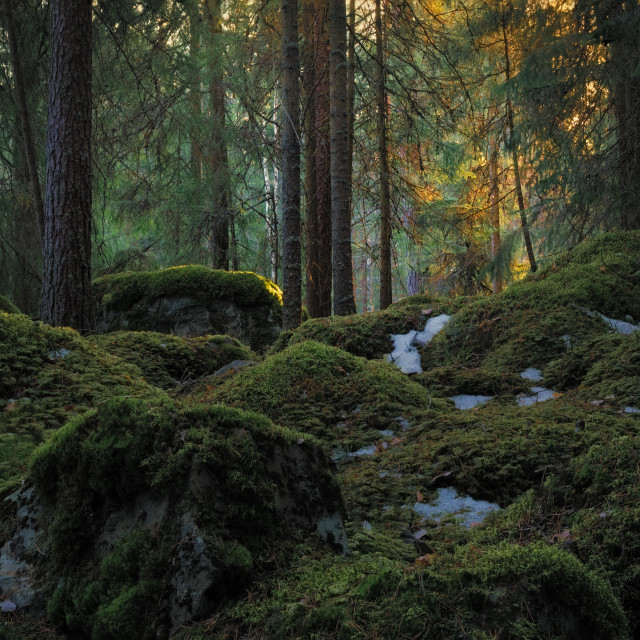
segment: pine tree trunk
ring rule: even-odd
[[[502,278],[497,262],[501,244],[500,227],[500,200],[499,177],[499,164],[498,160],[499,148],[498,142],[496,136],[492,132],[489,139],[489,194],[490,222],[492,230],[491,239],[491,256],[494,263],[493,269],[492,288],[494,294],[498,293],[502,291]]]
[[[33,208],[39,231],[39,240],[42,247],[44,243],[44,207],[37,163],[37,157],[26,97],[25,80],[14,26],[12,0],[3,0],[4,16],[7,33],[11,63],[13,70],[14,90],[20,125],[22,139],[24,147],[24,155],[31,185]]]
[[[193,66],[196,70],[192,79],[189,96],[189,104],[193,121],[190,128],[190,166],[193,179],[197,183],[202,179],[202,145],[200,137],[200,128],[202,120],[201,79],[198,71],[200,47],[201,16],[197,7],[192,11],[190,18],[190,54]]]
[[[351,246],[350,185],[347,179],[349,143],[348,120],[347,85],[346,7],[345,0],[329,0],[330,63],[330,128],[331,150],[331,192],[333,267],[334,310],[336,315],[347,315],[355,313],[355,303],[353,289],[352,253]]]
[[[298,26],[298,9],[297,0],[281,0],[282,40],[282,148],[282,159],[283,263],[283,329],[294,329],[301,324],[301,249],[300,200],[300,136],[299,78],[300,72]]]
[[[379,189],[381,226],[380,239],[380,310],[386,309],[392,302],[391,244],[391,220],[389,174],[386,123],[387,101],[385,82],[384,44],[383,40],[381,0],[376,0],[375,7],[376,47],[376,53],[378,73],[377,80],[377,127],[379,166]]]
[[[229,191],[228,158],[226,142],[224,138],[226,107],[226,94],[222,67],[217,60],[210,67],[210,103],[211,124],[209,152],[211,201],[209,213],[210,217],[211,245],[214,268],[229,270]],[[221,30],[221,0],[204,0],[210,31],[213,52],[218,53]]]
[[[92,51],[91,47],[92,13],[90,0],[51,0],[49,5],[50,17],[50,58],[47,139],[47,171],[45,211],[44,273],[41,306],[41,319],[49,324],[69,326],[79,330],[91,328],[91,190],[92,186],[91,145],[91,105]]]

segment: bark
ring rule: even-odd
[[[92,52],[91,45],[92,17],[90,0],[50,0],[50,58],[47,139],[47,171],[45,211],[44,273],[41,306],[41,319],[52,325],[65,325],[80,330],[91,328],[91,188],[92,184],[91,161],[91,72]]]
[[[210,98],[211,102],[210,106],[211,124],[209,151],[210,187],[212,195],[209,210],[211,226],[211,248],[214,268],[229,270],[229,230],[230,202],[228,182],[228,158],[226,142],[224,138],[226,105],[226,95],[222,66],[216,61],[211,65]],[[217,52],[219,37],[221,33],[221,0],[204,0],[211,37],[212,50]]]
[[[13,0],[3,0],[4,14],[8,40],[11,63],[13,70],[14,90],[20,125],[21,135],[24,147],[24,153],[30,181],[34,211],[39,230],[39,240],[42,247],[44,243],[44,207],[38,170],[36,150],[26,97],[25,80],[18,46],[13,17]]]
[[[507,124],[509,132],[511,152],[514,170],[514,177],[517,199],[521,222],[521,226],[531,270],[534,273],[537,269],[537,265],[530,235],[526,214],[522,189],[517,148],[514,139],[514,127],[513,110],[510,98],[508,96],[506,101],[507,117]],[[505,54],[505,79],[508,84],[511,74],[509,49],[506,24],[506,18],[503,11],[502,18],[502,26]]]
[[[500,229],[500,200],[499,177],[499,163],[498,159],[499,147],[496,136],[492,133],[489,140],[489,194],[490,222],[492,230],[491,239],[491,256],[494,263],[493,269],[492,286],[492,290],[494,294],[499,293],[502,289],[502,277],[497,263],[497,259],[500,249],[501,242]]]
[[[349,185],[352,185],[353,179],[353,160],[354,138],[354,116],[355,92],[355,0],[349,0],[348,27],[348,68],[347,91],[349,144],[348,151],[348,173],[347,177]],[[349,205],[350,212],[353,210],[353,200],[352,187],[349,191],[350,200]]]
[[[385,67],[382,22],[381,0],[376,0],[375,7],[376,47],[376,53],[378,73],[377,80],[377,126],[379,166],[379,189],[381,226],[380,241],[380,310],[386,309],[392,302],[391,244],[391,217],[390,196],[386,122],[387,104],[387,96],[385,82]]]
[[[189,95],[189,103],[193,119],[190,134],[190,162],[191,172],[196,183],[200,181],[202,176],[202,147],[199,128],[202,121],[201,79],[198,68],[199,64],[200,44],[201,17],[197,6],[191,9],[190,22],[190,52],[192,63],[194,66],[194,73],[191,84],[191,89]]]
[[[298,15],[297,0],[281,0],[282,40],[282,147],[283,257],[283,329],[294,329],[301,324],[301,248],[300,199],[300,135],[299,78],[300,71],[299,56]]]
[[[355,301],[353,291],[352,251],[351,244],[350,187],[347,174],[349,145],[348,121],[347,86],[346,6],[345,0],[329,0],[330,64],[330,112],[331,198],[332,224],[334,311],[335,315],[347,315],[355,313]]]
[[[307,201],[306,216],[307,272],[307,304],[311,317],[331,316],[332,274],[331,180],[330,174],[329,105],[329,54],[327,20],[328,16],[326,3],[322,0],[306,0],[304,5],[305,61],[305,100],[313,100],[307,103],[305,122],[307,141],[305,168]]]
[[[270,276],[273,282],[277,283],[279,267],[279,250],[277,209],[275,199],[275,186],[271,180],[269,170],[269,162],[268,158],[263,158],[263,170],[265,190],[265,211],[266,235],[268,244]]]

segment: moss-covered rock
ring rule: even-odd
[[[267,279],[250,272],[229,272],[193,265],[148,272],[128,272],[105,276],[93,282],[98,331],[128,330],[173,333],[183,336],[200,336],[210,334],[228,334],[250,345],[252,349],[262,349],[275,342],[281,330],[282,294],[279,288]]]
[[[117,394],[144,397],[155,396],[159,392],[144,381],[137,367],[126,363],[85,340],[76,332],[67,328],[54,328],[31,320],[25,315],[0,313],[0,493],[5,482],[13,482],[25,472],[29,452],[51,432],[76,415],[80,414]]]
[[[30,541],[38,538],[38,565],[31,570],[38,575],[41,592],[48,594],[58,585],[48,604],[49,614],[71,632],[104,638],[142,637],[150,628],[162,637],[189,619],[209,616],[222,601],[235,596],[251,577],[254,558],[262,557],[264,549],[298,530],[317,529],[328,541],[344,551],[346,542],[342,528],[340,493],[327,467],[327,460],[311,437],[276,426],[265,417],[221,406],[182,405],[167,399],[153,402],[118,398],[69,422],[34,454],[30,474],[43,514],[28,521],[37,523],[30,533],[19,524],[0,555],[0,580],[18,562],[34,561],[29,552]],[[30,605],[28,588],[33,590],[33,581],[13,598],[21,606]],[[16,500],[31,498],[33,492],[25,490]]]
[[[383,361],[369,361],[336,348],[308,340],[291,346],[254,367],[240,372],[227,382],[204,393],[203,399],[213,399],[230,405],[261,412],[280,424],[301,429],[322,438],[329,446],[338,444],[347,451],[371,444],[380,437],[380,430],[402,429],[397,419],[403,418],[414,422],[433,419],[437,416],[437,409],[445,406],[442,400],[437,400],[424,389],[393,366]]]
[[[209,375],[236,360],[256,360],[256,355],[236,339],[229,336],[209,336],[194,338],[183,338],[178,336],[151,332],[120,332],[89,336],[87,340],[107,352],[120,357],[123,361],[137,365],[148,383],[167,390],[174,389],[179,383]]]
[[[19,308],[8,299],[4,296],[0,295],[0,312],[11,313],[20,313]]]

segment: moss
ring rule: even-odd
[[[131,366],[91,344],[69,328],[54,328],[30,320],[27,316],[0,312],[0,438],[3,446],[0,455],[0,492],[5,481],[11,484],[24,472],[29,453],[54,430],[71,418],[117,394],[136,396],[152,396],[158,393],[143,380],[137,367]]]
[[[129,363],[137,365],[148,383],[167,390],[174,389],[178,383],[212,374],[220,368],[236,360],[254,360],[258,357],[247,347],[234,338],[227,336],[207,336],[200,338],[184,338],[172,335],[150,332],[128,332],[121,331],[87,337],[89,342]]]
[[[18,307],[14,304],[7,298],[4,296],[0,295],[0,312],[10,313],[15,314],[21,313]]]
[[[370,443],[380,429],[397,428],[396,418],[403,416],[419,420],[435,416],[437,407],[443,407],[442,401],[434,399],[428,392],[391,365],[381,361],[368,361],[341,350],[312,341],[305,341],[291,346],[254,367],[243,371],[224,384],[203,395],[202,400],[213,400],[263,413],[278,423],[308,431],[330,443],[339,438],[344,449],[357,448]]]
[[[47,612],[54,624],[63,626],[71,634],[84,633],[95,639],[141,638],[158,624],[156,602],[162,587],[161,582],[169,562],[167,550],[147,531],[133,530],[116,544],[114,548],[87,577],[67,579],[53,594],[47,605]]]
[[[291,345],[311,340],[342,349],[352,354],[370,359],[380,358],[394,349],[390,338],[390,334],[401,334],[418,328],[422,329],[425,323],[425,317],[421,311],[431,309],[433,314],[450,313],[462,307],[462,300],[452,300],[422,296],[413,296],[396,303],[384,311],[360,315],[340,316],[313,319],[306,322],[293,332],[284,332],[269,353],[276,353]]]
[[[140,300],[152,300],[158,296],[187,295],[197,300],[205,301],[215,298],[229,299],[243,306],[260,304],[270,306],[280,315],[282,304],[282,292],[274,283],[252,272],[228,272],[197,265],[189,265],[156,271],[118,273],[93,280],[92,291],[97,303],[107,311],[111,309],[123,309]]]

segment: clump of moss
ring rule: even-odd
[[[197,338],[184,338],[177,336],[152,332],[119,332],[90,336],[88,340],[105,351],[139,367],[146,381],[155,386],[168,390],[173,389],[178,383],[212,374],[222,367],[236,360],[254,360],[258,357],[247,347],[231,336],[208,336]]]
[[[7,298],[4,296],[0,295],[0,312],[10,313],[17,314],[21,313],[18,307]]]
[[[148,397],[159,393],[142,379],[138,368],[127,364],[86,341],[76,332],[67,328],[54,328],[31,320],[26,315],[0,313],[0,411],[0,485],[6,481],[12,484],[25,470],[29,452],[46,437],[47,431],[57,428],[71,418],[117,394]]]
[[[267,358],[255,367],[243,371],[210,393],[210,397],[217,401],[263,413],[279,423],[309,432],[330,442],[335,442],[338,437],[346,448],[371,444],[372,430],[388,429],[397,424],[394,419],[401,416],[428,419],[444,406],[443,401],[433,398],[426,390],[388,363],[380,361],[369,361],[333,347],[309,340],[292,345],[281,352]],[[209,398],[205,392],[203,399]]]
[[[92,287],[93,294],[98,304],[106,311],[126,308],[135,302],[142,300],[152,300],[158,296],[186,295],[202,301],[218,298],[229,299],[241,305],[263,304],[271,307],[275,313],[281,314],[282,300],[282,292],[274,283],[252,272],[229,272],[198,265],[189,265],[156,271],[136,272],[126,272],[105,276],[94,280]]]
[[[379,358],[393,350],[390,334],[402,334],[415,329],[422,329],[426,321],[423,310],[432,309],[431,314],[450,313],[462,306],[462,301],[422,296],[414,296],[402,300],[383,311],[361,315],[339,316],[311,319],[292,332],[284,332],[272,348],[270,353],[277,353],[287,346],[311,340],[342,349],[352,354],[370,359]]]

